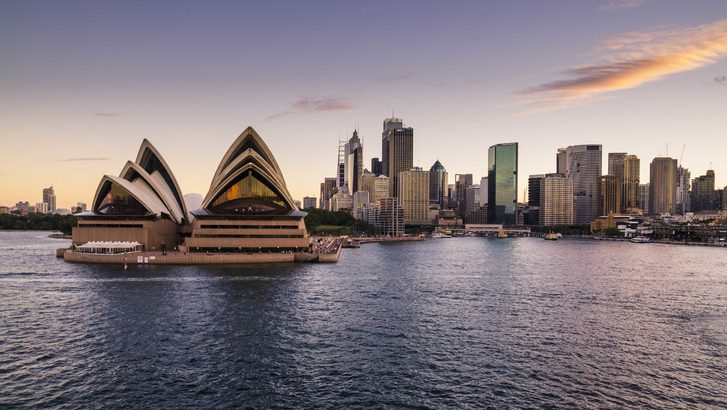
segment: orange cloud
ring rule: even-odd
[[[670,75],[699,68],[714,63],[717,59],[727,56],[727,20],[721,20],[713,23],[690,28],[682,28],[668,27],[650,32],[637,32],[627,33],[606,41],[598,48],[602,56],[596,63],[572,68],[564,72],[571,78],[546,83],[523,91],[519,93],[525,100],[526,105],[531,105],[538,110],[567,107],[579,101],[592,98],[605,93],[637,87],[645,83],[659,80]]]

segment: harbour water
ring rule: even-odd
[[[0,232],[0,406],[121,407],[368,407],[586,407],[727,408],[727,249],[577,240],[455,238],[393,244],[367,244],[358,249],[345,249],[337,265],[299,264],[236,266],[131,266],[67,264],[53,253],[69,241],[47,238],[48,232]]]

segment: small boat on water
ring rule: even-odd
[[[432,238],[438,238],[436,239],[443,238],[452,238],[452,235],[441,232],[436,232],[431,235]]]
[[[360,248],[360,242],[356,240],[348,239],[342,243],[342,248]]]
[[[551,231],[543,238],[546,240],[554,240],[552,241],[558,240],[562,238],[562,234],[558,233],[557,234]]]
[[[497,237],[499,239],[504,239],[509,237],[509,235],[504,231],[502,230],[498,232]]]
[[[630,242],[635,243],[650,243],[651,241],[652,240],[648,238],[643,236],[638,236],[630,239]]]

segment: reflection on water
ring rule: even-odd
[[[232,266],[130,266],[72,265],[55,258],[53,250],[67,242],[47,239],[45,233],[0,232],[0,405],[177,407],[182,406],[307,406],[344,407],[419,406],[434,407],[529,406],[694,408],[727,406],[727,259],[724,249],[568,240],[553,242],[524,238],[501,240],[467,238],[384,245],[372,244],[346,251],[337,265],[303,264]]]

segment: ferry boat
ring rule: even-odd
[[[452,235],[441,232],[434,232],[431,237],[434,238],[452,238]]]
[[[630,239],[630,242],[635,243],[650,243],[651,241],[652,240],[648,238],[643,236],[638,236]]]
[[[558,233],[557,234],[551,231],[543,238],[546,240],[554,240],[552,241],[558,240],[562,238],[562,234]]]
[[[497,238],[500,239],[504,239],[509,237],[509,235],[504,231],[502,230],[498,232]]]

